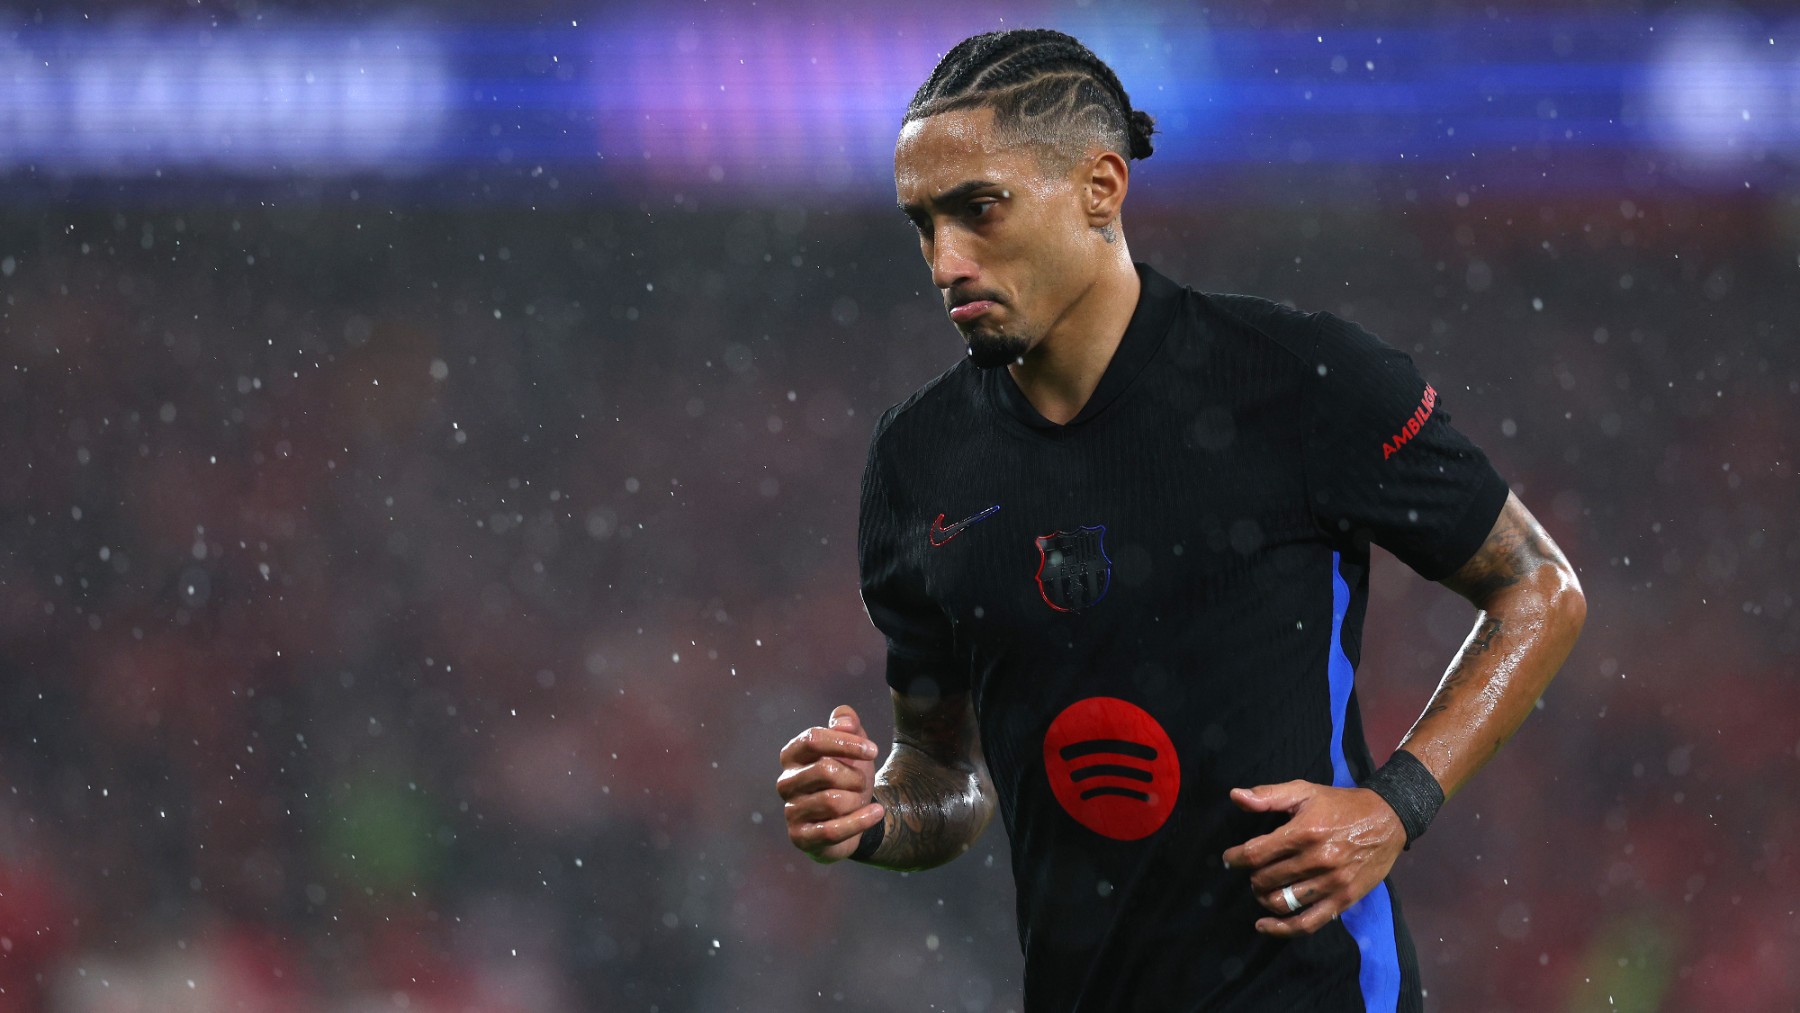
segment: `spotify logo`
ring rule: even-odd
[[[1069,706],[1052,722],[1046,734],[1043,749],[1045,768],[1054,796],[1069,815],[1086,828],[1115,840],[1138,840],[1161,828],[1173,809],[1179,790],[1180,770],[1172,742],[1160,724],[1147,711],[1122,699],[1092,696]]]

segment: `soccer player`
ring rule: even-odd
[[[863,480],[858,548],[864,604],[886,639],[896,734],[886,762],[848,705],[785,745],[778,783],[791,842],[821,863],[850,859],[897,871],[932,868],[970,849],[998,807],[1011,841],[1028,1011],[1411,1010],[1422,1004],[1415,957],[1388,874],[1398,855],[1522,722],[1572,647],[1586,607],[1572,567],[1476,446],[1451,426],[1441,399],[1406,357],[1348,321],[1247,296],[1197,293],[1130,259],[1121,218],[1132,159],[1151,155],[1153,120],[1133,107],[1113,72],[1075,39],[1051,31],[1019,30],[970,37],[945,56],[907,108],[894,156],[898,198],[969,354],[878,420]],[[1473,603],[1476,623],[1413,728],[1378,769],[1364,740],[1354,688],[1373,542]]]

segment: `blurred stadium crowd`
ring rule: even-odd
[[[347,199],[148,208],[92,201],[0,221],[0,870],[0,1010],[533,1011],[1018,1010],[1021,983],[1002,830],[949,868],[903,877],[858,867],[816,868],[786,844],[773,783],[779,746],[847,701],[889,729],[879,641],[856,599],[854,511],[867,434],[878,412],[957,359],[960,348],[897,215],[785,202],[726,207],[686,194],[633,204],[419,209]],[[1432,1004],[1441,1010],[1790,1009],[1800,998],[1795,870],[1800,554],[1800,372],[1793,328],[1794,201],[1689,197],[1668,191],[1503,203],[1482,193],[1377,192],[1358,202],[1159,206],[1134,194],[1125,227],[1135,254],[1201,289],[1251,292],[1351,317],[1414,355],[1460,427],[1477,439],[1578,565],[1590,602],[1589,630],[1538,713],[1397,868]],[[1360,685],[1370,741],[1380,759],[1410,723],[1474,616],[1387,556],[1378,565]]]

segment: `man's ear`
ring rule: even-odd
[[[1091,228],[1099,228],[1117,220],[1128,189],[1129,171],[1126,161],[1115,152],[1103,151],[1094,156],[1087,164],[1085,187],[1086,204],[1084,208]]]

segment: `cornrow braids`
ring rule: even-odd
[[[997,127],[1072,160],[1095,141],[1131,159],[1145,159],[1153,153],[1154,118],[1132,107],[1128,95],[1112,69],[1072,36],[1046,29],[1017,29],[980,34],[963,40],[946,54],[910,101],[903,123],[950,111],[988,105],[995,110]]]

